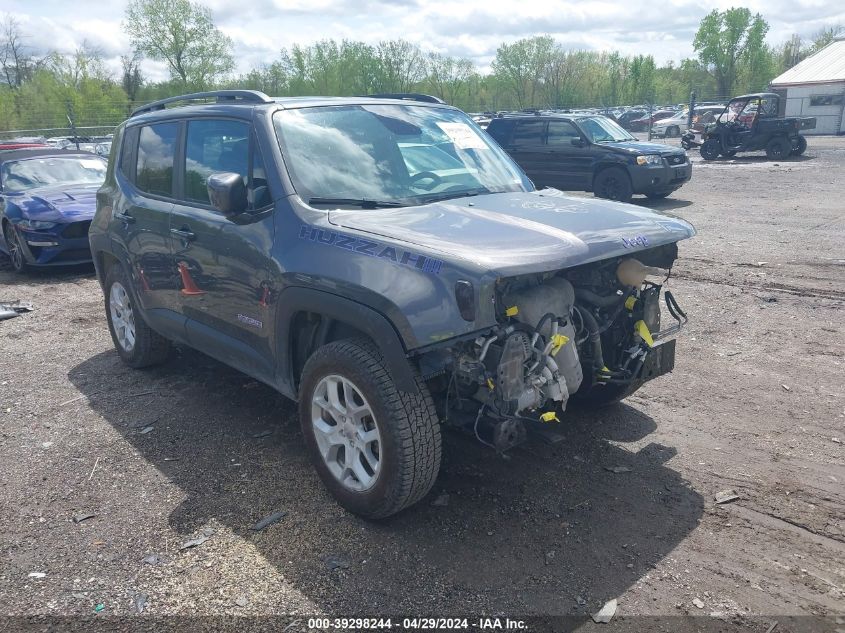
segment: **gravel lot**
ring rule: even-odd
[[[432,494],[419,505],[383,523],[368,523],[343,512],[322,488],[305,454],[291,404],[266,387],[190,349],[180,349],[168,365],[138,372],[121,365],[108,335],[99,287],[90,268],[17,277],[0,264],[0,298],[32,301],[36,310],[0,325],[0,612],[7,615],[39,614],[110,615],[144,613],[161,615],[380,614],[436,615],[482,613],[584,616],[614,597],[618,600],[617,623],[638,615],[712,615],[720,630],[761,630],[789,615],[825,616],[813,630],[835,630],[833,615],[845,613],[845,309],[845,138],[811,138],[807,156],[774,164],[761,155],[703,164],[695,151],[693,180],[671,199],[647,204],[679,215],[695,224],[700,235],[683,244],[671,287],[692,321],[679,343],[675,373],[650,383],[622,405],[599,412],[570,411],[559,429],[565,440],[553,445],[533,441],[504,460],[463,434],[446,434],[443,470]],[[288,512],[278,523],[258,533],[249,528],[274,510]],[[733,489],[740,499],[717,506],[714,494]],[[197,536],[209,539],[193,548],[179,549]]]

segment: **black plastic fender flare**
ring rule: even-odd
[[[303,287],[289,287],[281,292],[278,299],[277,330],[277,343],[279,350],[277,366],[280,387],[292,395],[296,395],[295,382],[291,367],[290,327],[297,312],[313,312],[352,326],[367,335],[379,348],[389,368],[397,388],[401,391],[417,394],[419,390],[412,367],[407,358],[404,346],[396,330],[386,317],[372,308],[348,298],[321,290]]]

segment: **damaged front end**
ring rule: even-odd
[[[479,440],[501,452],[525,440],[527,428],[558,420],[571,398],[600,404],[616,401],[632,393],[645,382],[674,369],[675,342],[673,337],[688,320],[670,291],[664,289],[678,251],[675,244],[638,252],[635,257],[617,257],[568,269],[497,280],[494,298],[498,324],[478,337],[453,345],[445,374],[443,412],[448,420],[470,428]],[[661,330],[661,296],[673,323]],[[465,420],[460,413],[475,413]]]

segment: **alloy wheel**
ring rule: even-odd
[[[359,492],[367,490],[375,484],[381,469],[381,436],[371,407],[358,387],[344,376],[328,375],[320,380],[313,392],[311,411],[311,418],[315,438],[319,452],[332,475],[348,490]]]
[[[18,271],[22,270],[24,265],[23,256],[23,252],[14,229],[11,226],[7,225],[5,232],[5,239],[9,253],[13,268]]]
[[[122,284],[118,282],[114,282],[111,287],[109,295],[109,306],[113,329],[119,345],[126,352],[131,352],[135,345],[136,335],[134,315],[129,296],[126,290]]]

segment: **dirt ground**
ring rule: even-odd
[[[679,342],[675,372],[647,385],[624,404],[600,412],[570,411],[558,429],[565,439],[555,445],[534,441],[504,459],[461,434],[446,434],[442,473],[428,499],[391,520],[371,524],[341,511],[323,489],[304,452],[292,404],[250,379],[190,349],[179,349],[168,365],[139,372],[121,365],[108,334],[100,289],[90,268],[18,276],[0,269],[0,298],[32,301],[35,310],[0,326],[0,614],[94,615],[220,615],[327,614],[333,616],[501,614],[585,616],[615,597],[619,603],[615,621],[646,629],[637,616],[710,616],[720,630],[789,631],[787,616],[820,616],[808,630],[841,630],[845,608],[845,197],[845,138],[811,138],[806,157],[774,163],[759,155],[703,164],[695,151],[693,180],[669,200],[639,203],[682,216],[698,227],[698,237],[684,243],[670,286],[692,320]],[[275,510],[288,512],[278,523],[258,533],[249,528]],[[740,499],[718,506],[713,496],[730,488]],[[208,539],[195,547],[179,549],[197,536]]]

